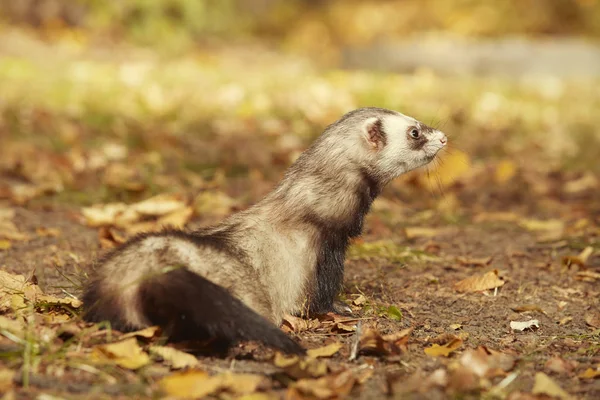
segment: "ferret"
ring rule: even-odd
[[[99,261],[84,291],[84,319],[91,322],[109,321],[112,328],[127,332],[158,324],[170,340],[212,340],[215,344],[226,348],[240,341],[258,341],[269,347],[288,353],[304,353],[304,348],[278,328],[285,314],[301,315],[344,311],[343,303],[335,301],[343,282],[345,255],[350,239],[361,234],[364,219],[373,201],[387,183],[402,174],[430,163],[447,143],[445,134],[399,112],[381,108],[368,107],[351,111],[329,126],[289,168],[273,191],[256,204],[243,211],[233,214],[217,225],[190,232],[174,230],[139,235],[113,250]]]

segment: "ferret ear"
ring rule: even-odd
[[[381,149],[386,146],[387,141],[387,137],[385,132],[383,128],[383,124],[380,118],[373,117],[366,120],[363,126],[364,136],[368,144],[374,149]]]

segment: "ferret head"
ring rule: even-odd
[[[378,108],[361,108],[348,113],[339,122],[342,132],[357,137],[361,148],[359,163],[368,166],[370,173],[383,183],[387,182],[406,172],[423,166],[432,161],[440,150],[446,146],[447,139],[444,133],[410,117],[394,111]]]

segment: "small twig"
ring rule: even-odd
[[[349,357],[349,361],[352,361],[356,359],[358,353],[361,334],[362,323],[360,320],[357,325],[357,326],[354,338],[352,345],[351,352]]]

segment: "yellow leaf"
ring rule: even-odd
[[[198,370],[190,370],[183,372],[177,373],[167,376],[159,381],[159,386],[167,395],[182,398],[200,398],[216,392],[221,387],[221,383],[218,379],[214,379],[205,372]]]
[[[34,302],[38,296],[42,294],[42,292],[38,286],[30,282],[28,282],[24,276],[19,274],[12,274],[1,269],[0,270],[0,313],[13,309],[20,309],[26,306],[26,301]]]
[[[178,369],[191,367],[195,367],[199,365],[199,361],[196,357],[192,355],[176,349],[172,347],[160,346],[151,346],[149,349],[150,353],[160,356],[164,361],[174,369]]]
[[[226,390],[238,395],[251,393],[257,390],[265,378],[261,375],[251,374],[233,374],[229,373],[213,376],[209,376],[206,372],[198,370],[191,370],[183,372],[175,373],[160,380],[159,385],[164,392],[169,395],[180,398],[201,398],[208,395],[217,393],[222,390]]]
[[[547,375],[541,372],[537,372],[535,376],[534,386],[532,390],[532,394],[543,394],[547,395],[551,397],[556,397],[562,399],[572,399],[572,396],[565,391]]]
[[[101,363],[113,363],[125,368],[135,370],[150,363],[150,357],[139,346],[135,338],[130,338],[123,341],[94,347],[91,354],[92,359]]]
[[[128,206],[123,203],[109,203],[109,204],[89,206],[82,209],[82,213],[88,226],[96,227],[106,225],[111,225],[115,224],[118,218],[123,216],[128,211]],[[127,218],[133,221],[139,217],[136,215],[130,216]]]
[[[0,250],[6,250],[10,248],[11,248],[12,244],[11,241],[3,239],[0,239]]]
[[[458,282],[454,285],[455,289],[460,292],[471,292],[482,291],[492,289],[503,286],[505,282],[498,277],[498,271],[494,270],[486,273],[487,274],[473,276],[465,279]]]
[[[141,330],[130,332],[122,336],[121,339],[122,340],[133,337],[141,337],[149,339],[156,337],[160,332],[160,328],[157,326],[151,326]]]
[[[434,237],[438,235],[443,232],[442,230],[437,228],[419,227],[406,227],[405,230],[406,237],[409,239],[418,238],[422,237],[423,238],[429,238]]]
[[[503,160],[497,165],[495,173],[495,179],[497,183],[502,184],[507,182],[515,176],[516,170],[516,166],[514,162],[510,160]]]
[[[588,368],[582,373],[578,376],[579,378],[584,379],[592,379],[599,378],[600,376],[600,364],[597,369],[589,368]]]
[[[443,187],[449,187],[463,177],[471,167],[470,157],[465,153],[459,150],[454,149],[451,153],[445,153],[443,156],[443,162],[436,165],[429,168],[429,177],[425,174],[421,175],[419,179],[423,186],[428,187],[432,190],[439,190],[439,186]]]
[[[463,342],[460,338],[455,338],[448,343],[442,346],[435,344],[428,348],[424,349],[425,354],[436,357],[441,356],[448,357],[450,354],[461,346]]]
[[[560,220],[555,219],[545,220],[527,219],[520,222],[519,225],[524,228],[530,231],[562,231],[564,228],[564,222]]]
[[[159,218],[157,222],[158,225],[164,227],[170,227],[180,229],[184,228],[189,221],[193,214],[193,207],[185,207],[165,215]]]
[[[69,297],[59,298],[54,296],[48,295],[39,295],[36,299],[36,303],[42,303],[40,302],[46,303],[51,306],[54,305],[66,305],[70,306],[74,308],[78,308],[82,306],[82,301],[74,298]]]
[[[152,216],[163,216],[185,208],[186,208],[186,203],[179,198],[179,196],[172,194],[161,194],[132,205],[131,208],[140,214]]]
[[[308,356],[313,358],[324,357],[330,357],[336,353],[342,348],[342,344],[338,342],[335,342],[328,345],[318,348],[308,350],[307,353]]]
[[[347,370],[335,375],[331,375],[317,379],[300,379],[292,386],[305,394],[311,395],[319,399],[328,399],[333,397],[338,398],[345,398],[350,392],[358,380],[356,378],[351,370]]]
[[[297,356],[285,356],[280,353],[276,353],[274,360],[274,365],[284,370],[286,374],[294,378],[298,379],[324,376],[327,372],[327,366],[323,361],[313,358],[302,359]]]

